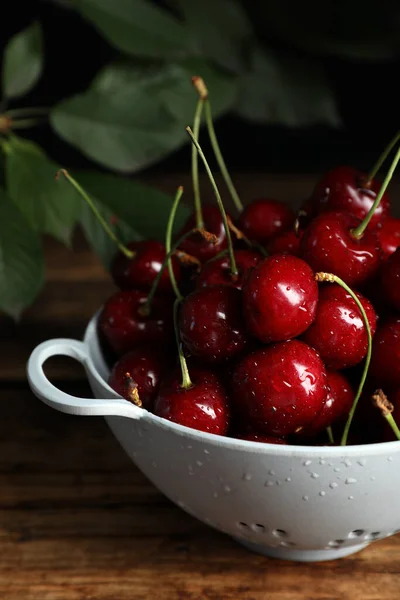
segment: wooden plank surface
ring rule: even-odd
[[[42,295],[18,325],[0,316],[1,347],[0,382],[2,413],[0,427],[0,598],[7,600],[219,600],[394,600],[399,598],[400,570],[400,535],[377,542],[359,554],[341,560],[316,564],[291,563],[269,559],[253,554],[184,513],[162,496],[130,462],[100,418],[85,419],[57,413],[35,399],[25,381],[25,363],[34,345],[50,337],[81,337],[88,319],[113,288],[100,264],[78,236],[73,253],[52,242],[46,242],[48,283]],[[71,360],[51,361],[46,370],[62,389],[78,395],[90,393],[81,368]],[[294,201],[309,189],[310,178],[273,179],[277,196]],[[251,195],[259,195],[264,185],[264,179],[250,176],[240,180],[242,187],[251,186]],[[159,184],[167,190],[174,189],[178,180],[171,175]]]

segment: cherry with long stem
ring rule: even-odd
[[[135,253],[127,248],[118,238],[101,214],[90,196],[81,186],[69,173],[66,169],[60,169],[56,175],[56,179],[58,179],[61,173],[67,180],[77,191],[86,202],[110,238],[125,256],[130,259],[134,258]]]
[[[399,148],[391,165],[382,184],[378,194],[371,208],[363,220],[356,228],[351,231],[352,236],[357,239],[361,238],[364,232],[371,220],[377,207],[378,207],[385,192],[391,180],[398,163],[400,159],[400,148]]]
[[[366,313],[362,304],[357,296],[349,286],[340,278],[333,274],[320,272],[315,274],[316,281],[321,282],[337,283],[339,285],[351,296],[360,311],[367,333],[368,343],[367,353],[361,378],[358,389],[356,394],[345,425],[340,444],[342,446],[346,445],[349,432],[351,425],[359,399],[362,393],[367,376],[371,359],[372,347],[372,337],[369,322]]]
[[[187,389],[193,386],[193,384],[190,378],[189,372],[184,354],[183,355],[182,343],[180,339],[178,320],[179,313],[179,309],[182,299],[177,297],[174,303],[173,312],[174,328],[178,353],[182,375],[182,382],[181,386],[183,389]]]
[[[234,254],[231,234],[228,219],[218,188],[213,175],[206,158],[190,127],[187,127],[186,130],[188,133],[202,160],[214,191],[221,214],[223,220],[227,241],[231,267],[232,278],[234,279],[238,277],[238,271]]]
[[[220,148],[214,127],[210,102],[206,85],[201,77],[196,76],[192,78],[192,82],[199,95],[200,99],[204,103],[205,117],[207,127],[209,136],[214,153],[222,175],[236,208],[240,213],[243,209],[243,205],[234,185],[228,170]]]
[[[376,176],[392,150],[400,140],[400,132],[399,130],[386,147],[369,173],[366,179],[363,183],[363,187],[368,188],[370,187],[371,183]]]
[[[372,399],[373,403],[380,411],[382,415],[386,420],[393,432],[397,439],[400,440],[400,431],[398,426],[392,414],[394,408],[393,404],[389,401],[384,393],[380,388],[373,394]]]

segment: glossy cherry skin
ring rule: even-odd
[[[388,259],[382,268],[381,279],[381,287],[385,300],[393,307],[397,310],[400,310],[400,248],[398,248]]]
[[[165,245],[160,242],[155,240],[143,240],[145,241],[131,242],[126,247],[136,253],[132,259],[126,257],[121,251],[116,255],[111,266],[111,275],[116,285],[122,290],[131,290],[138,289],[149,291],[151,288],[156,277],[160,271],[166,255]],[[158,292],[171,292],[172,288],[168,268],[164,268],[157,288]],[[171,259],[176,280],[180,281],[181,270],[179,262],[174,255]]]
[[[238,225],[239,229],[251,240],[263,244],[267,243],[270,238],[277,234],[290,228],[294,222],[295,216],[293,211],[286,205],[275,200],[267,199],[258,199],[245,206],[239,218]]]
[[[229,285],[242,290],[243,283],[251,269],[257,265],[263,259],[262,255],[257,252],[250,250],[235,250],[235,258],[238,271],[238,276],[236,280],[232,279],[229,256],[227,255],[210,260],[202,266],[201,270],[196,279],[196,288],[206,287],[212,285]]]
[[[373,180],[369,188],[362,187],[368,176],[352,167],[345,166],[341,166],[331,170],[325,174],[317,184],[315,188],[312,196],[314,208],[317,214],[329,211],[346,211],[362,221],[372,206],[380,189],[381,185],[378,181]],[[376,229],[390,213],[390,201],[388,195],[385,193],[369,224],[369,229]]]
[[[276,235],[267,242],[266,249],[269,255],[278,254],[288,254],[296,256],[299,254],[300,244],[302,232],[297,235],[293,229],[280,233]]]
[[[377,383],[377,387],[381,387],[385,392],[386,386],[400,386],[400,318],[395,316],[391,316],[378,326],[373,342],[372,356],[369,373]]]
[[[271,436],[255,433],[247,433],[234,436],[238,439],[257,442],[264,443],[283,445],[287,445],[286,440],[282,438]]]
[[[215,244],[204,239],[199,235],[193,235],[184,240],[179,248],[191,256],[193,256],[203,263],[213,258],[223,250],[227,248],[227,243],[226,234],[220,210],[216,205],[202,205],[202,211],[205,230],[217,236],[218,240]],[[196,227],[196,216],[193,212],[188,219],[183,229],[180,233],[178,237]]]
[[[299,335],[307,329],[315,318],[318,298],[318,287],[311,269],[303,260],[293,256],[281,254],[271,256],[265,259],[250,273],[243,287],[243,310],[249,331],[260,340],[265,343],[290,339]]]
[[[241,307],[242,293],[235,287],[225,286],[211,286],[197,289],[186,297],[182,303],[179,318],[179,327],[182,342],[191,355],[208,362],[224,361],[240,354],[245,348],[250,340],[246,329]]]
[[[157,395],[162,379],[170,370],[174,364],[174,360],[170,352],[165,348],[158,348],[153,345],[141,345],[131,351],[123,356],[116,362],[111,371],[108,384],[121,396],[129,400],[129,398],[126,382],[126,374],[128,373],[137,385],[140,399],[144,408],[151,411],[153,407],[154,400]]]
[[[110,297],[105,303],[99,316],[98,327],[100,333],[117,356],[121,356],[140,344],[148,343],[163,344],[173,340],[172,303],[167,297],[153,297],[150,316],[142,316],[139,310],[147,298],[147,293],[135,290],[119,292]]]
[[[323,214],[315,218],[305,230],[300,245],[300,255],[311,267],[316,272],[322,271],[335,274],[344,280],[348,285],[357,287],[372,278],[377,271],[380,263],[380,246],[376,234],[367,228],[361,239],[355,239],[350,232],[360,223],[358,219],[348,213],[340,212],[332,212]]]
[[[310,425],[322,409],[327,393],[326,370],[316,351],[302,341],[294,340],[285,342],[278,343],[252,353],[241,360],[234,371],[232,386],[233,398],[233,405],[239,416],[243,427],[269,435],[283,437],[295,433]]]
[[[199,368],[191,368],[190,375],[193,386],[186,389],[181,387],[182,377],[180,369],[175,371],[166,377],[162,382],[158,396],[155,402],[154,411],[156,415],[178,424],[205,432],[220,435],[226,435],[230,422],[230,408],[227,394],[218,376],[211,371]]]
[[[378,239],[380,243],[382,256],[383,261],[387,260],[396,250],[400,245],[400,219],[389,217],[383,221],[380,228],[377,229],[377,233]]]
[[[348,292],[336,284],[325,284],[320,290],[318,304],[315,319],[312,324],[302,336],[303,340],[317,350],[326,366],[333,369],[344,369],[355,365],[361,361],[366,355],[368,347],[368,341],[367,334],[360,310]],[[366,313],[371,330],[371,335],[375,333],[377,320],[375,310],[367,298],[358,293],[356,294]]]
[[[327,381],[328,391],[322,409],[315,419],[300,433],[301,437],[314,437],[323,431],[328,427],[341,420],[348,415],[353,403],[355,395],[351,385],[347,378],[340,372],[327,369]]]

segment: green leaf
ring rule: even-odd
[[[38,232],[47,233],[64,243],[69,244],[71,234],[79,214],[80,207],[77,192],[62,178],[56,182],[56,175],[59,167],[47,157],[40,147],[32,142],[12,135],[3,145],[6,153],[6,179],[8,194],[25,216],[32,228]]]
[[[180,0],[180,6],[188,27],[197,43],[199,49],[203,55],[213,60],[216,64],[233,72],[241,72],[245,66],[246,44],[252,35],[252,27],[245,11],[238,0]]]
[[[109,43],[124,53],[136,56],[159,58],[168,58],[186,55],[190,49],[190,39],[183,25],[171,15],[151,2],[144,0],[74,0],[74,4],[81,14],[90,21],[99,30]]]
[[[285,125],[291,127],[300,127],[320,123],[336,126],[340,125],[340,118],[337,111],[333,94],[322,68],[311,61],[306,61],[296,58],[284,58],[256,49],[252,58],[252,69],[240,78],[237,111],[242,117],[258,122],[270,122]]]
[[[21,96],[27,93],[36,83],[39,78],[42,71],[43,65],[42,35],[40,23],[35,22],[28,27],[14,36],[8,43],[5,49],[3,61],[3,92],[6,97],[13,98]]]
[[[88,205],[84,201],[81,208],[80,223],[87,239],[94,251],[101,260],[106,268],[109,269],[112,260],[118,250],[115,244],[109,237]],[[115,215],[114,211],[107,207],[98,200],[93,199],[99,211],[103,217],[110,225],[120,240],[124,243],[135,240],[143,239],[134,229],[130,227]]]
[[[234,104],[236,89],[235,81],[213,69],[201,59],[190,59],[178,64],[173,63],[156,68],[142,68],[124,64],[110,65],[101,71],[87,91],[64,101],[54,108],[51,114],[51,123],[59,135],[77,148],[86,156],[109,168],[124,172],[134,172],[155,163],[183,144],[188,139],[184,128],[192,122],[197,98],[191,84],[191,75],[202,75],[208,83],[212,97],[214,114],[221,114]]]
[[[131,227],[131,239],[150,238],[164,240],[167,222],[171,207],[172,198],[164,193],[127,178],[120,177],[113,175],[87,171],[82,171],[75,174],[77,180],[88,193],[99,203],[111,211],[108,215],[108,220],[113,214]],[[188,209],[181,204],[176,215],[175,230],[181,228],[189,213]]]
[[[23,309],[31,304],[43,286],[44,278],[44,267],[42,249],[38,234],[32,230],[21,212],[15,204],[7,195],[4,189],[0,187],[0,309],[16,318],[20,315]]]

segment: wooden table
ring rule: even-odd
[[[29,353],[37,343],[51,337],[81,337],[86,323],[101,302],[113,289],[97,260],[78,239],[73,253],[54,243],[47,243],[48,285],[33,308],[28,311],[18,326],[4,318],[0,319],[1,345],[0,377],[2,408],[0,429],[0,598],[6,600],[184,600],[398,600],[400,581],[400,535],[377,542],[359,554],[333,562],[306,564],[270,560],[247,551],[222,534],[214,531],[181,511],[162,496],[131,463],[100,418],[87,419],[63,415],[41,404],[30,391],[25,379],[25,364]],[[46,372],[62,389],[77,395],[90,394],[81,367],[71,360],[51,360]],[[301,198],[309,188],[309,178],[281,179],[271,181],[280,197]],[[253,194],[262,192],[264,183],[249,176],[241,184]],[[161,186],[171,190],[177,177],[164,179]]]

